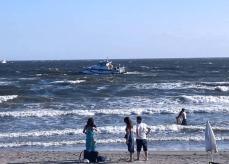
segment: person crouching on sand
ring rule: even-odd
[[[130,160],[129,158],[128,162],[132,162],[133,160],[134,146],[134,142],[133,129],[132,131],[133,127],[130,117],[129,119],[129,117],[125,117],[124,120],[124,121],[126,124],[126,130],[125,128],[126,133],[125,136],[126,142],[128,149],[128,150],[130,154]]]
[[[145,160],[148,160],[148,156],[147,143],[147,136],[149,133],[151,129],[144,123],[142,123],[142,118],[141,116],[137,116],[136,134],[136,138],[137,152],[137,159],[138,161],[140,157],[140,153],[143,146],[143,149],[145,153]]]
[[[95,144],[94,135],[94,131],[97,131],[96,126],[94,122],[94,119],[93,118],[89,118],[86,125],[85,126],[83,130],[83,134],[84,132],[86,135],[86,150],[90,152],[91,151],[95,151]]]
[[[176,118],[177,124],[183,125],[187,125],[187,116],[184,108],[183,107],[179,114]]]

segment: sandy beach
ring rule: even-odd
[[[0,156],[0,164],[11,163],[34,163],[32,164],[39,163],[46,164],[51,163],[55,164],[66,163],[80,163],[79,156],[80,152],[24,152],[17,152],[1,151]],[[206,152],[198,151],[183,151],[185,152],[179,151],[163,151],[155,152],[149,152],[149,159],[147,162],[143,160],[143,158],[141,155],[141,160],[132,162],[133,163],[158,164],[207,164],[210,160],[210,156]],[[128,152],[114,152],[110,151],[108,152],[101,152],[100,155],[108,157],[111,161],[105,163],[130,163],[126,161],[128,156]],[[229,151],[222,151],[214,155],[214,161],[223,164],[229,164]]]

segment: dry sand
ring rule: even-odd
[[[29,163],[33,164],[37,163],[44,164],[58,164],[79,163],[79,152],[23,152],[17,152],[1,151],[0,156],[0,164],[11,163],[25,163],[29,164]],[[206,152],[196,151],[169,151],[167,152],[163,151],[155,152],[149,152],[149,159],[147,162],[143,161],[143,156],[141,156],[141,160],[132,162],[132,163],[157,164],[207,164],[210,160],[210,156]],[[111,162],[106,163],[130,163],[126,161],[128,157],[128,153],[123,151],[117,152],[108,151],[110,152],[103,152],[99,153],[101,156],[105,156],[111,159]],[[214,155],[214,161],[223,164],[229,164],[229,151],[222,151]],[[136,159],[136,153],[135,156]]]

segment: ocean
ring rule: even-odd
[[[93,117],[98,128],[96,135],[97,150],[127,150],[124,139],[125,127],[123,117],[130,116],[135,126],[137,115],[141,115],[145,123],[152,129],[148,137],[148,146],[150,150],[205,150],[204,133],[206,122],[210,121],[216,136],[218,146],[220,150],[229,150],[229,58],[201,58],[199,59],[140,59],[112,60],[113,64],[120,64],[126,67],[127,74],[103,75],[88,75],[80,73],[84,67],[98,63],[98,60],[77,60],[55,61],[10,61],[5,64],[0,64],[0,149],[9,150],[48,151],[76,151],[83,150],[85,146],[85,136],[82,132],[88,118]],[[185,108],[187,112],[187,126],[176,125],[175,117],[177,116],[181,108]]]

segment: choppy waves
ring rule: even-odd
[[[149,136],[149,141],[154,143],[173,142],[179,141],[190,142],[200,142],[204,141],[204,131],[205,127],[204,123],[208,120],[212,121],[213,129],[216,135],[217,140],[229,143],[228,133],[229,134],[227,114],[229,113],[229,81],[224,80],[228,80],[229,74],[227,65],[228,61],[207,61],[203,60],[163,60],[151,61],[147,60],[121,61],[127,68],[128,72],[122,75],[106,75],[102,76],[84,75],[78,73],[84,67],[93,64],[95,61],[78,61],[16,62],[7,68],[4,66],[1,71],[4,78],[0,78],[0,103],[1,107],[0,114],[1,124],[2,122],[0,137],[0,147],[8,147],[39,146],[44,147],[83,144],[85,135],[82,133],[82,129],[88,117],[94,116],[97,126],[99,124],[96,141],[101,144],[120,143],[124,143],[124,137],[125,128],[122,117],[129,116],[134,119],[138,115],[142,115],[144,120],[149,124],[152,131]],[[179,113],[181,108],[186,108],[188,119],[188,126],[179,126],[175,124],[175,117]]]
[[[41,142],[37,141],[19,142],[1,143],[0,144],[0,148],[15,148],[28,146],[44,147],[63,146],[72,145],[85,144],[85,140],[75,140],[73,141],[65,140],[63,141],[59,141]],[[204,141],[204,137],[200,136],[191,136],[187,137],[168,137],[148,138],[148,141],[151,142],[163,142],[169,141],[188,142],[202,142]],[[99,144],[112,144],[121,143],[125,143],[125,140],[123,139],[118,138],[114,138],[112,139],[104,139],[96,140],[96,143]],[[219,141],[228,141],[229,139],[229,137],[225,136],[226,137],[216,137],[216,140]]]
[[[10,81],[0,81],[0,86],[5,86],[12,85],[14,83]]]
[[[84,144],[86,140],[82,139],[83,135],[82,129],[70,129],[66,128],[68,129],[56,130],[36,131],[24,132],[2,133],[0,133],[0,139],[7,138],[20,138],[21,142],[0,143],[0,148],[12,147],[35,146],[41,146],[45,147],[54,146],[73,145],[80,144]],[[171,141],[194,142],[204,142],[204,132],[205,126],[188,126],[184,127],[177,125],[159,125],[157,126],[149,126],[152,130],[148,137],[149,142]],[[103,139],[99,138],[95,140],[99,144],[125,143],[125,141],[123,137],[125,129],[125,126],[109,126],[105,127],[98,127],[97,136],[105,134],[108,135],[114,135],[108,139]],[[70,135],[81,136],[81,139],[72,140],[50,141],[30,141],[30,137],[38,137],[62,136],[64,135]],[[225,131],[229,132],[229,128],[221,127],[213,127],[213,129],[216,133],[216,141],[229,141],[229,136],[222,136],[220,132]],[[191,129],[192,134],[184,136],[175,136],[168,133],[176,133],[180,131],[190,131]],[[27,141],[23,141],[22,138],[26,138],[24,137],[28,137]],[[194,133],[192,132],[199,131],[199,133]],[[159,133],[155,136],[154,133]],[[118,134],[121,137],[117,137]]]
[[[87,80],[65,80],[63,81],[58,81],[50,82],[53,84],[77,84],[85,82]]]
[[[214,103],[223,104],[221,103],[225,104],[229,104],[229,96],[186,96],[184,95],[180,97],[181,101],[183,99],[185,103],[196,104],[203,104]]]
[[[0,133],[0,138],[8,138],[27,137],[39,137],[44,136],[42,137],[53,136],[72,135],[84,135],[83,132],[83,128],[77,129],[65,128],[67,129],[60,129],[62,130],[57,129],[53,130],[45,130],[41,131],[41,130],[36,131],[18,132],[14,132]],[[149,128],[151,128],[150,136],[151,135],[155,133],[161,134],[159,133],[166,133],[170,132],[171,133],[175,133],[180,131],[187,132],[200,132],[200,133],[204,132],[205,128],[205,126],[191,126],[193,125],[187,126],[182,126],[174,124],[168,124],[167,125],[163,125],[149,126]],[[118,135],[116,134],[124,134],[125,132],[125,126],[106,126],[102,127],[98,127],[97,130],[96,135],[105,134],[109,135],[112,134]],[[218,134],[219,132],[219,134],[223,132],[229,132],[229,128],[228,127],[212,126],[213,130]]]
[[[131,115],[137,115],[146,114],[150,115],[157,114],[176,114],[180,111],[180,107],[169,106],[165,108],[158,107],[140,108],[130,108],[110,109],[98,109],[88,110],[84,109],[74,110],[69,110],[65,111],[61,110],[46,109],[34,110],[12,111],[0,112],[0,117],[4,118],[5,117],[13,117],[17,118],[24,117],[58,117],[70,115],[75,116],[89,116],[102,115],[100,114],[107,115],[116,115],[120,116]],[[187,107],[187,112],[200,113],[229,113],[229,108],[225,107],[220,108],[216,106],[217,107],[196,107],[192,106],[194,107]]]
[[[9,100],[10,100],[14,99],[18,97],[18,95],[6,95],[4,96],[0,96],[0,103],[5,102]]]
[[[86,115],[91,116],[95,114],[91,112],[86,110],[76,110],[68,111],[52,110],[40,110],[38,111],[34,110],[30,110],[28,111],[20,111],[4,112],[0,112],[0,117],[54,117],[68,115]]]
[[[135,88],[140,90],[144,89],[145,90],[157,89],[166,90],[184,90],[188,89],[197,90],[203,90],[216,91],[225,92],[229,91],[229,82],[171,82],[173,83],[170,82],[166,83],[140,83],[130,84],[126,86],[126,89]]]

